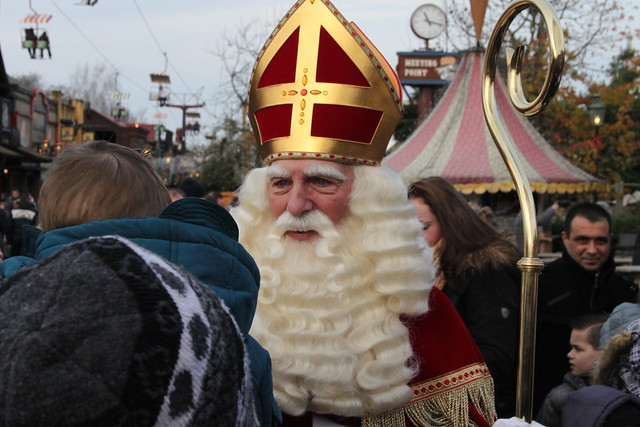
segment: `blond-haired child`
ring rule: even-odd
[[[40,210],[38,224],[43,231],[48,231],[98,220],[140,217],[156,217],[171,201],[168,191],[151,163],[147,161],[137,152],[121,145],[104,141],[96,141],[83,145],[72,145],[61,152],[46,173],[40,192],[39,203]]]

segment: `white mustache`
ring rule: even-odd
[[[297,218],[286,211],[282,214],[280,216],[275,223],[274,226],[279,233],[283,233],[287,231],[294,231],[303,232],[312,230],[317,232],[322,235],[326,231],[335,229],[335,227],[331,221],[326,215],[319,211],[315,210],[305,213]]]

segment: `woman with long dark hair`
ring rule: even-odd
[[[458,191],[445,178],[431,177],[410,185],[409,198],[416,208],[417,215],[423,226],[424,237],[428,245],[434,248],[434,255],[439,268],[435,284],[451,299],[481,351],[494,379],[496,398],[496,409],[500,418],[513,416],[515,409],[519,309],[519,292],[520,274],[517,268],[519,252],[513,243],[504,235],[500,233],[478,215]]]

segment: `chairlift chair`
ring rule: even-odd
[[[50,39],[46,29],[36,27],[31,27],[23,28],[21,34],[22,48],[27,49],[29,54],[32,59],[45,59],[44,52],[46,50],[49,58],[51,58]],[[40,56],[36,55],[38,50],[40,51]]]
[[[186,124],[185,127],[185,131],[190,134],[195,135],[199,134],[200,129],[200,125],[198,121],[195,122]]]
[[[158,83],[158,89],[157,93],[151,92],[150,96],[150,100],[157,100],[160,106],[164,106],[168,102],[169,96],[170,91],[168,87],[171,83],[170,76],[166,73],[168,64],[168,59],[167,54],[163,52],[165,63],[163,71],[160,73],[150,73],[151,83]]]
[[[118,102],[114,108],[112,108],[112,117],[117,121],[124,121],[128,116],[129,111],[127,107]]]
[[[47,50],[50,59],[52,55],[51,56],[50,42],[48,34],[45,30],[42,30],[38,38],[37,45],[37,49],[39,49],[40,53],[40,58],[43,59],[44,57],[44,50]]]
[[[157,101],[161,107],[170,102],[170,91],[168,87],[161,84],[159,86],[151,88],[149,92],[149,100],[153,101]]]
[[[21,22],[27,24],[32,24],[32,26],[23,28],[21,33],[22,43],[22,47],[28,50],[30,57],[33,59],[37,59],[36,50],[40,50],[40,58],[44,58],[44,50],[47,50],[50,59],[51,57],[50,42],[47,30],[39,27],[39,23],[48,23],[52,18],[52,14],[40,14],[35,11],[31,4],[31,0],[29,0],[29,8],[31,9],[32,13],[26,15]]]
[[[112,109],[112,116],[116,121],[120,121],[125,120],[128,116],[129,109],[128,108],[128,101],[130,94],[125,92],[115,91],[111,93],[111,97],[112,101],[115,101],[115,105]]]
[[[31,58],[36,58],[36,51],[38,36],[35,29],[32,27],[28,28],[24,28],[21,32],[22,48],[27,49],[29,54]]]

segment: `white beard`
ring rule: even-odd
[[[337,228],[321,212],[313,211],[303,218],[304,225],[294,222],[298,220],[285,213],[274,223],[257,228],[254,220],[249,221],[251,237],[242,242],[255,259],[261,271],[261,286],[256,314],[251,333],[270,353],[273,365],[274,391],[277,401],[284,412],[295,415],[309,411],[347,416],[385,413],[411,399],[411,390],[407,385],[416,372],[408,330],[399,318],[401,314],[416,315],[426,312],[428,293],[433,274],[424,252],[425,244],[421,241],[408,242],[404,234],[384,242],[371,238],[375,233],[354,216],[347,217]],[[320,234],[310,242],[300,242],[284,237],[284,231],[314,229]],[[244,222],[242,214],[237,218],[242,230]],[[410,222],[403,225],[412,230]]]

